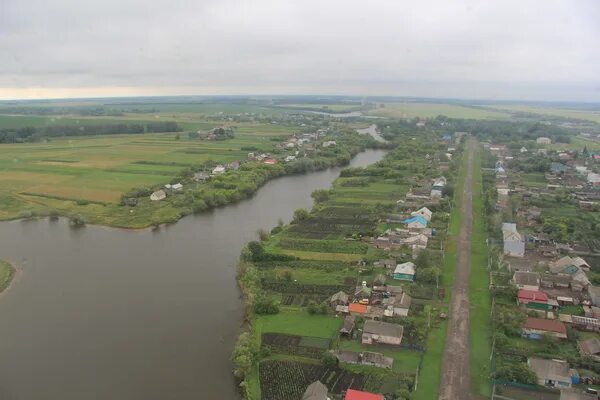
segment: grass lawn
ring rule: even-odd
[[[439,383],[442,371],[442,362],[447,332],[447,322],[443,321],[438,328],[431,330],[428,336],[426,346],[427,350],[424,356],[422,366],[419,375],[419,382],[413,396],[412,400],[424,400],[437,399],[439,392]]]
[[[491,390],[489,377],[490,373],[491,329],[490,317],[491,311],[491,295],[489,289],[489,274],[487,268],[487,247],[485,243],[486,235],[483,216],[484,215],[482,189],[481,158],[481,151],[477,150],[474,160],[473,213],[473,228],[471,244],[471,266],[469,284],[469,297],[471,305],[470,319],[471,333],[470,338],[471,344],[470,351],[472,388],[473,392],[486,396],[490,395]]]
[[[4,290],[9,286],[15,271],[11,264],[5,261],[0,260],[0,293]]]
[[[258,315],[254,317],[253,324],[254,333],[258,340],[263,332],[271,332],[307,336],[330,338],[336,337],[343,320],[342,318],[325,315],[310,315],[306,310],[300,310],[284,309],[279,314],[271,315]]]

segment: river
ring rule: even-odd
[[[316,188],[328,188],[340,171],[340,167],[324,171],[276,179],[269,182],[250,199],[197,216],[186,217],[175,224],[159,230],[132,231],[93,226],[72,230],[65,220],[53,221],[45,220],[0,222],[0,256],[18,266],[18,272],[10,288],[0,296],[0,400],[72,400],[234,399],[238,398],[231,370],[230,354],[241,327],[243,309],[236,281],[236,264],[242,245],[256,238],[257,229],[274,227],[280,218],[289,222],[294,209],[312,206],[310,194]],[[369,150],[356,156],[350,166],[363,166],[376,162],[386,153],[381,150]]]

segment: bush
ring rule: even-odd
[[[253,309],[256,314],[267,315],[271,315],[279,313],[279,304],[276,300],[269,298],[264,295],[262,295],[255,299],[253,305]]]
[[[292,223],[297,223],[307,219],[309,216],[309,212],[305,209],[301,208],[294,210],[294,215]]]
[[[333,368],[337,367],[338,363],[338,359],[334,355],[329,352],[324,352],[321,358],[321,362],[324,367],[327,368]]]

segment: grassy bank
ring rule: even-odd
[[[486,244],[486,233],[484,213],[484,203],[482,193],[481,151],[478,147],[474,159],[473,216],[473,228],[471,242],[471,265],[469,285],[469,297],[471,306],[470,317],[471,333],[470,337],[471,343],[471,349],[470,353],[472,389],[474,393],[489,397],[491,391],[490,380],[491,325],[490,319],[491,313],[491,294],[489,288],[489,272],[487,267],[488,251]]]
[[[11,281],[14,276],[15,270],[13,266],[9,263],[0,259],[0,293],[6,289],[10,285]]]

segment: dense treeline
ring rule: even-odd
[[[181,130],[177,123],[168,121],[166,122],[150,122],[145,125],[141,124],[128,124],[124,123],[110,124],[100,124],[80,126],[74,125],[15,128],[4,128],[0,129],[0,143],[9,143],[34,142],[43,138],[69,136],[86,136],[116,134],[137,134],[157,132],[176,132]]]

